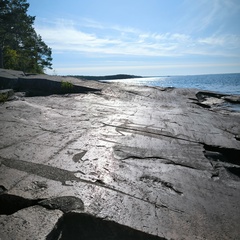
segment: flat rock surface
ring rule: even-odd
[[[188,89],[158,88],[80,81],[76,84],[101,90],[84,94],[53,95],[42,97],[23,97],[0,104],[0,239],[45,239],[49,240],[66,239],[191,239],[227,239],[239,239],[240,233],[239,223],[240,219],[240,113],[229,108],[225,101],[234,99],[230,104],[238,104],[237,97],[225,96]]]

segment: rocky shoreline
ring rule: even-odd
[[[0,70],[0,85],[4,101],[0,103],[1,140],[0,145],[0,239],[45,239],[49,240],[70,239],[175,239],[206,239],[210,240],[221,239],[238,239],[240,232],[239,226],[240,218],[240,113],[229,108],[229,104],[239,104],[240,97],[190,89],[182,89],[151,87],[129,86],[122,84],[87,81],[70,77],[62,77],[42,75],[26,75],[20,72]]]

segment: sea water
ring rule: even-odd
[[[233,94],[240,95],[240,73],[235,73],[233,74],[220,74],[198,75],[174,76],[165,76],[151,77],[135,78],[129,79],[109,80],[112,82],[122,82],[128,84],[142,85],[151,86],[168,87],[183,88],[194,88],[202,90],[206,90],[226,94]]]

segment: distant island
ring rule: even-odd
[[[92,76],[76,75],[78,76],[74,75],[70,75],[70,77],[72,77],[88,80],[97,80],[95,81],[104,80],[108,80],[123,79],[140,78],[142,78],[142,76],[131,75],[125,74],[118,74],[114,75],[100,76]]]

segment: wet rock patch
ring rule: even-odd
[[[72,160],[76,163],[80,161],[81,159],[82,161],[82,159],[86,153],[88,151],[82,151],[82,152],[75,154],[72,158]]]

